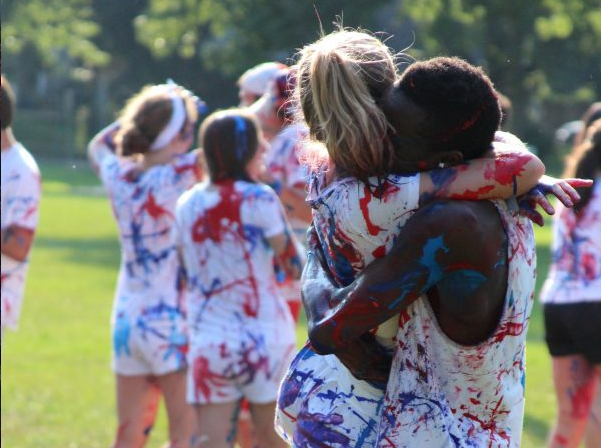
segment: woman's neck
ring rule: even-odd
[[[17,143],[11,128],[9,127],[7,128],[2,130],[1,133],[1,149],[2,151],[10,149],[13,146]]]
[[[165,165],[171,162],[173,158],[173,154],[167,146],[166,148],[156,151],[150,151],[142,156],[141,165],[144,170],[147,170],[155,166],[161,165]]]

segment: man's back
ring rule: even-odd
[[[397,344],[387,390],[380,430],[380,447],[434,446],[439,447],[472,447],[476,446],[519,447],[523,413],[524,385],[524,352],[526,331],[531,310],[535,279],[535,254],[534,237],[530,223],[509,209],[504,202],[452,204],[453,216],[472,216],[477,221],[469,222],[450,220],[440,226],[450,233],[459,224],[469,225],[474,240],[463,247],[442,243],[434,252],[442,251],[441,270],[450,269],[443,259],[447,256],[465,262],[462,267],[449,273],[428,292],[429,300],[418,299],[406,309],[407,316],[397,336]],[[492,257],[497,259],[496,265],[485,266]],[[454,255],[462,251],[480,252],[475,254]],[[480,265],[469,265],[481,259]]]

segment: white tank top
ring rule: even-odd
[[[489,339],[475,346],[463,346],[452,341],[443,333],[427,300],[419,299],[408,308],[409,319],[401,321],[393,363],[380,422],[379,448],[415,448],[419,447],[456,448],[471,447],[510,448],[519,447],[523,419],[525,366],[525,343],[535,284],[536,258],[534,236],[531,223],[509,208],[505,202],[494,201],[504,225],[508,240],[508,284],[503,311],[498,327]]]

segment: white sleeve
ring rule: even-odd
[[[270,187],[264,186],[260,195],[255,198],[254,210],[249,215],[250,222],[263,230],[263,233],[266,238],[270,238],[285,232],[289,226],[286,220],[283,207],[276,193]]]
[[[41,194],[40,176],[36,166],[23,165],[19,170],[18,176],[15,183],[11,185],[9,196],[6,199],[7,205],[4,211],[6,215],[2,217],[4,227],[8,227],[13,225],[24,228],[33,230],[37,227],[39,214],[39,205]]]

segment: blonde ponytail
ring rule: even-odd
[[[396,69],[392,55],[389,50],[380,40],[364,32],[341,30],[324,37],[301,50],[297,68],[298,72],[297,98],[305,120],[308,124],[311,138],[323,144],[326,148],[331,162],[338,172],[364,179],[370,175],[385,175],[391,167],[393,155],[386,138],[388,123],[377,102],[395,81]]]

